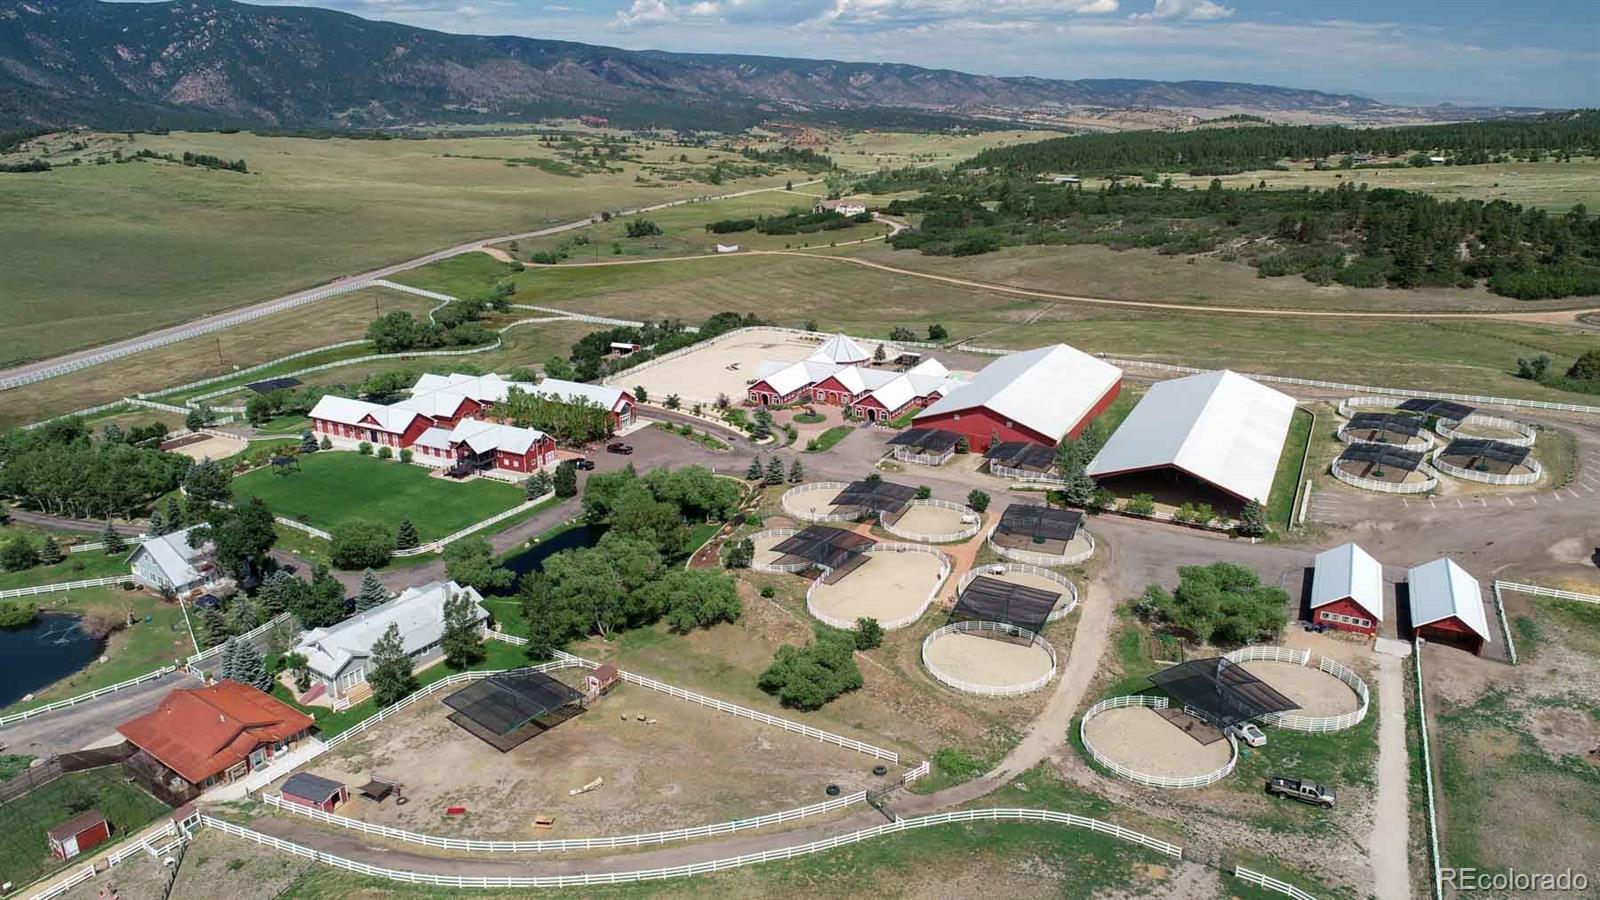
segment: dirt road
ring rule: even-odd
[[[1368,844],[1368,852],[1374,874],[1373,895],[1391,900],[1409,900],[1411,883],[1408,858],[1409,818],[1408,786],[1409,758],[1407,753],[1402,659],[1380,652],[1376,657],[1378,668],[1379,753],[1377,763],[1378,782],[1374,822]]]

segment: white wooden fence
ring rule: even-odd
[[[911,552],[924,553],[935,556],[939,560],[940,568],[933,587],[914,612],[894,619],[880,621],[879,626],[886,631],[895,630],[909,626],[921,618],[938,594],[953,568],[953,562],[947,554],[928,545],[893,542],[878,542],[867,550],[866,554],[893,552],[902,553]],[[808,614],[832,627],[849,631],[855,630],[857,626],[854,620],[848,621],[831,616],[817,609],[813,596],[824,583],[824,579],[832,572],[831,568],[817,564],[824,574],[813,581],[807,589],[806,602]]]
[[[895,446],[891,453],[893,459],[905,463],[936,467],[942,465],[955,455],[954,447],[939,454],[923,454],[915,453],[903,446]]]
[[[1516,437],[1497,437],[1493,440],[1516,446],[1530,447],[1535,444],[1538,432],[1533,426],[1517,421],[1480,413],[1474,413],[1459,421],[1440,420],[1436,423],[1434,430],[1447,441],[1454,440],[1460,437],[1466,438],[1477,437],[1471,434],[1462,435],[1463,426],[1476,425],[1513,432]]]
[[[1263,715],[1260,719],[1263,723],[1302,732],[1325,733],[1351,728],[1364,720],[1370,708],[1370,688],[1353,670],[1328,657],[1319,657],[1318,669],[1345,684],[1355,695],[1358,701],[1357,709],[1343,714],[1328,716],[1309,716],[1290,713],[1274,713]],[[1251,661],[1275,661],[1301,666],[1309,664],[1310,652],[1302,649],[1251,645],[1225,654],[1224,658],[1235,663]]]
[[[1526,485],[1536,482],[1543,474],[1542,465],[1530,455],[1524,462],[1529,471],[1518,473],[1501,474],[1465,468],[1447,462],[1441,457],[1444,448],[1435,454],[1431,464],[1435,470],[1455,478],[1494,485]]]
[[[1501,581],[1496,580],[1493,585],[1499,590],[1512,591],[1553,599],[1568,600],[1596,604],[1600,604],[1600,595],[1594,595],[1576,592],[1548,588],[1535,585]]]
[[[1437,472],[1427,463],[1419,463],[1416,470],[1425,476],[1425,481],[1393,483],[1364,478],[1345,472],[1337,459],[1330,464],[1330,472],[1335,479],[1351,486],[1366,490],[1394,494],[1403,494],[1407,495],[1425,493],[1434,489],[1438,484]]]
[[[1053,471],[1037,471],[1015,468],[990,462],[989,467],[990,474],[995,476],[1032,484],[1051,485],[1066,485],[1066,479]]]
[[[1060,555],[1047,554],[1005,547],[996,542],[994,537],[998,524],[989,533],[986,539],[987,546],[1001,557],[1018,562],[1041,566],[1064,566],[1077,564],[1085,561],[1091,557],[1095,551],[1095,543],[1091,533],[1085,528],[1080,527],[1077,533],[1085,539],[1087,548],[1072,553],[1070,542],[1066,552]]]
[[[1065,576],[1051,569],[1023,563],[1003,563],[971,567],[960,579],[956,591],[958,598],[976,578],[987,575],[994,576],[997,569],[1002,573],[1015,573],[1036,576],[1050,581],[1060,586],[1067,602],[1058,604],[1048,615],[1046,621],[1056,621],[1069,615],[1079,604],[1079,595],[1076,585]]]
[[[1498,621],[1501,627],[1502,634],[1506,642],[1508,660],[1513,665],[1518,665],[1517,653],[1508,618],[1504,607],[1501,582],[1497,581],[1493,583],[1492,590]]]
[[[1432,869],[1433,897],[1437,900],[1444,899],[1434,782],[1425,699],[1425,691],[1421,663],[1421,640],[1414,638],[1412,655],[1415,667],[1417,708],[1424,775],[1430,858]]]
[[[810,561],[803,561],[795,563],[762,563],[753,559],[751,563],[752,570],[761,572],[785,574],[793,574],[805,571],[813,565]],[[753,542],[783,539],[800,533],[795,529],[768,529],[751,534],[747,537]]]
[[[0,727],[22,721],[42,714],[92,701],[121,690],[160,678],[175,671],[175,667],[169,665],[125,681],[101,688],[73,697],[24,710],[20,712],[0,717]]]
[[[1248,883],[1253,884],[1262,888],[1289,896],[1295,900],[1317,900],[1314,896],[1291,884],[1236,864],[1233,871],[1234,876]]]
[[[292,619],[290,613],[281,613],[262,624],[235,637],[243,641],[252,641],[272,629]],[[226,642],[215,646],[192,655],[185,660],[186,665],[195,665],[222,653],[225,648]]]
[[[1085,749],[1094,761],[1119,776],[1146,786],[1167,789],[1187,789],[1207,786],[1220,780],[1232,772],[1238,761],[1238,748],[1236,740],[1230,735],[1224,735],[1230,746],[1230,758],[1226,765],[1209,773],[1183,778],[1142,773],[1102,755],[1087,738],[1087,723],[1106,710],[1143,706],[1158,710],[1167,708],[1169,702],[1165,697],[1141,695],[1127,695],[1100,701],[1086,710],[1079,723],[1079,735]]]
[[[1090,830],[1124,840],[1177,860],[1182,858],[1182,847],[1133,830],[1092,818],[1047,810],[1014,808],[958,810],[908,818],[812,842],[772,850],[692,864],[619,872],[598,872],[544,876],[481,876],[449,875],[376,866],[327,853],[257,832],[202,813],[201,824],[285,853],[366,875],[399,882],[462,888],[552,888],[640,882],[709,874],[767,862],[792,859],[848,846],[870,839],[925,827],[956,823],[1011,821],[1051,823]]]
[[[923,665],[930,675],[938,681],[958,691],[987,697],[1008,697],[1021,696],[1038,690],[1054,679],[1058,669],[1058,659],[1054,647],[1041,636],[1029,630],[1007,623],[987,621],[960,621],[943,626],[930,633],[923,641],[921,651]],[[955,677],[939,669],[929,657],[929,649],[938,639],[951,634],[993,632],[1028,640],[1032,646],[1041,646],[1049,658],[1049,668],[1045,674],[1028,682],[1009,685],[978,684]]]
[[[981,516],[974,510],[962,504],[936,499],[915,499],[909,501],[901,518],[915,508],[933,508],[950,510],[957,513],[963,521],[961,527],[951,532],[932,534],[925,534],[903,529],[880,517],[880,526],[890,533],[905,540],[929,543],[953,543],[967,540],[976,535],[981,527]],[[965,522],[969,518],[973,521]]]
[[[1414,451],[1431,449],[1435,444],[1435,439],[1425,430],[1420,430],[1414,438],[1410,437],[1403,443],[1395,443],[1384,441],[1375,441],[1359,437],[1351,433],[1347,423],[1340,426],[1335,436],[1344,444],[1354,444],[1377,443]]]
[[[0,590],[0,599],[28,596],[127,583],[133,581],[131,574],[112,576],[100,578]]]
[[[408,557],[436,551],[454,542],[528,511],[555,496],[553,489],[545,494],[468,526],[448,536],[415,547],[394,551],[394,557]]]
[[[325,540],[331,540],[331,533],[287,517],[279,515],[273,515],[274,521],[281,525],[310,535]]]
[[[117,849],[106,857],[106,867],[113,867],[136,855],[147,854],[159,858],[164,857],[187,839],[174,823],[170,821],[153,833]],[[86,867],[30,896],[30,900],[48,900],[66,893],[78,885],[95,877],[98,873],[96,866],[92,861]],[[173,838],[168,843],[158,843],[167,838]]]
[[[842,482],[811,482],[788,489],[782,496],[781,504],[786,513],[794,517],[808,522],[823,523],[849,521],[858,517],[854,512],[819,513],[800,506],[797,498],[801,495],[827,491],[836,495],[850,485]]]

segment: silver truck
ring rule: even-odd
[[[1306,803],[1319,806],[1325,809],[1331,809],[1335,804],[1336,798],[1333,790],[1310,781],[1280,776],[1273,776],[1266,781],[1266,793],[1282,798],[1294,799]]]

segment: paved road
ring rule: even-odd
[[[232,327],[267,314],[295,307],[312,295],[332,287],[342,287],[391,276],[413,268],[479,249],[489,244],[548,236],[589,226],[595,220],[587,218],[536,230],[474,240],[363,273],[344,277],[322,285],[144,334],[139,336],[1,370],[0,383],[36,375],[50,377],[72,371],[72,365],[106,354],[104,361],[140,352],[172,342]],[[614,215],[633,215],[708,200],[730,199],[772,191],[783,191],[782,187],[763,187],[703,197],[687,198],[619,211]],[[820,183],[819,179],[801,184]]]
[[[174,688],[198,686],[198,680],[180,670],[162,678],[126,689],[78,706],[46,713],[0,729],[0,741],[8,754],[23,754],[41,757],[81,749],[114,734],[116,725],[154,709],[167,692]]]

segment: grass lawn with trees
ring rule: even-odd
[[[278,472],[263,468],[233,479],[234,499],[261,498],[274,513],[329,531],[349,521],[368,520],[396,528],[403,519],[411,518],[423,542],[438,539],[514,506],[523,501],[525,492],[516,486],[480,477],[459,483],[434,476],[429,468],[342,451],[317,453],[301,457],[299,471]]]
[[[96,809],[105,815],[110,825],[112,842],[126,838],[170,810],[153,797],[125,781],[119,765],[68,774],[0,807],[0,874],[5,881],[25,885],[69,864],[58,861],[51,854],[45,832],[85,810]],[[70,864],[81,868],[84,861],[80,859]]]
[[[110,555],[96,550],[68,554],[60,563],[53,565],[39,565],[26,569],[0,573],[0,590],[68,582],[114,576],[128,573],[127,552]],[[36,550],[43,540],[35,540]],[[66,544],[60,544],[64,551]],[[0,535],[0,540],[8,539]]]

